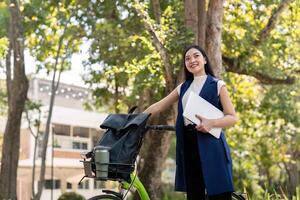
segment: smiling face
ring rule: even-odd
[[[188,71],[194,75],[195,76],[199,76],[207,74],[205,72],[204,66],[206,63],[206,61],[202,54],[199,50],[195,48],[190,48],[186,53],[184,58],[185,60],[185,65]]]

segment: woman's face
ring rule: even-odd
[[[185,65],[187,68],[187,70],[195,76],[199,76],[207,74],[205,72],[204,66],[206,63],[206,61],[202,54],[198,49],[192,48],[190,49],[189,49],[185,55]]]

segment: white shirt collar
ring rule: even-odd
[[[205,75],[195,76],[194,75],[194,80],[198,82],[198,81],[202,81],[206,79],[207,77],[206,73]]]

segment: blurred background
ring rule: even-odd
[[[183,81],[182,53],[187,45],[198,44],[204,48],[207,53],[216,76],[225,81],[240,120],[235,126],[225,130],[227,139],[231,149],[235,189],[248,194],[249,199],[300,199],[300,63],[300,0],[233,0],[229,1],[217,0],[142,0],[43,0],[1,0],[0,5],[0,148],[1,154],[0,191],[0,199],[17,199],[22,200],[57,199],[66,192],[75,192],[83,198],[88,198],[99,193],[99,189],[105,187],[116,187],[114,182],[102,182],[86,179],[81,185],[77,184],[84,174],[82,165],[79,161],[81,152],[91,150],[104,132],[98,127],[109,113],[126,113],[130,107],[137,105],[140,111],[162,98]],[[184,194],[173,191],[175,168],[175,135],[171,133],[160,133],[150,132],[146,137],[140,153],[138,167],[139,175],[146,187],[152,199],[185,199]],[[175,125],[176,106],[154,119],[151,123]]]

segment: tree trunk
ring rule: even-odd
[[[185,22],[186,26],[194,32],[195,36],[195,43],[199,45],[205,49],[211,63],[211,65],[216,76],[219,77],[222,69],[221,39],[222,24],[223,12],[223,6],[224,0],[210,0],[208,5],[208,9],[206,13],[206,0],[195,1],[197,0],[184,0],[185,12]]]
[[[32,193],[32,197],[33,199],[33,194],[35,194],[35,178],[36,164],[36,160],[37,148],[39,136],[39,132],[37,132],[37,134],[35,138],[34,145],[33,163],[32,171],[31,184]]]
[[[206,42],[204,42],[204,37],[202,32],[201,40],[208,46],[206,46],[209,50],[218,51],[211,55],[212,63],[214,64],[219,63],[213,69],[217,69],[222,66],[216,58],[221,58],[221,51],[220,47],[222,22],[223,8],[223,1],[217,1],[210,3],[210,7],[208,11],[208,22],[205,22],[206,11],[205,10],[205,1],[200,2],[201,8],[199,8],[202,12],[200,16],[205,16],[201,18],[202,22],[198,22],[198,4],[196,0],[184,0],[185,12],[185,20],[186,26],[194,31],[195,35],[195,43],[199,42],[198,41],[199,29],[197,28],[201,25],[202,29],[201,31],[205,30],[205,24],[209,24],[209,28],[206,33]],[[162,165],[167,155],[170,141],[170,134],[156,133],[148,134],[146,147],[149,147],[145,150],[146,154],[142,160],[141,165],[141,171],[140,176],[149,193],[152,200],[161,199],[161,194],[160,193]],[[170,57],[166,49],[163,45],[151,24],[147,20],[148,16],[147,16],[137,8],[135,9],[143,19],[144,26],[148,31],[152,38],[152,42],[161,57],[164,67],[165,72],[166,88],[165,95],[169,94],[175,87],[175,80],[178,80],[178,74],[172,74],[172,66],[169,57]],[[175,112],[176,109],[174,107],[164,114],[160,116],[158,122],[161,124],[167,124],[169,123],[174,124]],[[214,30],[213,35],[207,34]],[[215,14],[212,9],[217,9]],[[218,22],[217,26],[213,23]],[[213,42],[217,44],[212,46]],[[216,27],[219,29],[215,31]]]
[[[32,194],[31,199],[33,199],[33,195],[35,194],[35,178],[36,162],[36,158],[38,142],[39,138],[40,128],[41,116],[41,112],[39,108],[38,122],[39,121],[36,127],[36,134],[35,134],[33,129],[34,125],[32,127],[31,118],[29,115],[29,110],[30,112],[31,108],[27,108],[25,112],[26,118],[28,123],[28,127],[31,134],[34,138],[34,142],[33,157],[33,163],[31,181],[31,188]],[[32,110],[34,110],[33,108]]]
[[[150,198],[154,200],[161,200],[161,180],[162,166],[163,166],[167,156],[170,144],[171,133],[167,132],[158,132],[152,131],[148,133],[149,135],[147,142],[149,141],[149,147],[148,152],[145,158],[144,157],[145,162],[141,172],[140,177],[142,181],[150,195]],[[174,121],[170,116],[171,112],[161,115],[157,121],[157,123],[162,124],[169,124],[167,117],[168,115],[169,121]]]
[[[224,0],[210,0],[209,3],[208,7],[207,20],[206,25],[207,23],[206,32],[206,52],[208,56],[211,63],[212,68],[216,76],[219,77],[222,69],[222,63],[221,42],[222,23],[223,15],[223,6]]]
[[[142,161],[139,166],[141,170],[140,170],[140,176],[141,180],[146,188],[151,200],[161,200],[161,180],[162,166],[167,156],[169,148],[171,135],[170,133],[158,132],[149,132],[146,136],[145,143],[143,148]],[[172,73],[173,67],[170,61],[170,56],[166,48],[162,43],[160,39],[151,24],[148,20],[149,16],[147,16],[140,10],[136,6],[136,10],[143,18],[143,22],[145,27],[151,36],[152,38],[152,43],[159,54],[161,58],[163,64],[164,70],[164,78],[166,82],[166,86],[164,96],[168,94],[174,89],[175,85],[175,80],[179,79]],[[157,117],[154,121],[155,122],[163,125],[168,124],[174,124],[174,114],[173,109],[169,109],[169,111]],[[152,103],[151,96],[148,100],[148,105]],[[150,91],[145,94],[154,95]],[[135,195],[134,199],[138,199],[138,195]],[[156,6],[152,8],[157,9],[160,7]],[[154,13],[158,13],[158,11],[154,9]],[[156,17],[156,22],[160,23]],[[137,0],[135,4],[138,4]]]
[[[9,51],[12,51],[13,61],[13,71],[11,71],[11,66],[7,64],[7,81],[8,103],[8,116],[4,134],[2,153],[0,179],[0,199],[10,199],[14,200],[17,199],[17,171],[19,155],[20,141],[20,127],[22,114],[27,96],[28,86],[28,81],[25,74],[24,55],[24,42],[22,20],[20,13],[18,1],[14,0],[10,0],[10,14],[9,37]],[[9,55],[8,59],[10,59]]]
[[[169,150],[171,134],[175,133],[160,131],[150,131],[146,133],[143,145],[140,153],[141,159],[139,160],[138,169],[139,176],[149,195],[151,200],[157,200],[161,199],[162,190],[161,189],[161,174],[163,169],[162,167],[166,159]],[[174,124],[174,114],[172,109],[168,110],[170,111],[153,119],[148,123],[155,124]],[[153,102],[151,96],[155,95],[152,91],[148,90],[149,91],[144,91],[143,97],[144,98],[140,100],[143,101],[143,105],[149,105]],[[139,197],[136,192],[134,199],[139,200]]]
[[[48,141],[50,132],[50,128],[53,110],[53,108],[55,100],[56,92],[59,85],[62,69],[62,67],[59,71],[57,83],[55,83],[57,70],[58,57],[60,54],[60,50],[62,42],[62,38],[57,52],[55,67],[55,68],[52,80],[51,89],[50,103],[49,107],[49,111],[47,119],[45,131],[43,136],[43,140],[41,158],[41,164],[40,177],[38,185],[38,189],[37,193],[33,195],[33,199],[36,200],[40,200],[43,189],[45,178],[46,167],[47,153]],[[62,64],[63,66],[63,61]]]
[[[202,47],[203,49],[207,48],[205,47],[206,33],[206,14],[207,16],[206,9],[206,1],[204,0],[199,0],[198,3],[198,45]]]
[[[291,196],[296,195],[296,189],[298,185],[299,187],[299,181],[300,177],[299,176],[299,172],[298,168],[297,163],[288,162],[284,162],[284,165],[287,172],[288,178],[288,194]],[[296,159],[300,156],[294,156],[292,153],[292,160],[298,160]]]
[[[298,167],[296,163],[288,163],[288,167],[289,171],[288,173],[290,178],[290,182],[289,193],[291,196],[294,195],[296,195],[296,189],[298,185],[299,187],[299,174]]]
[[[63,57],[60,64],[61,66],[59,70],[58,68],[59,58],[60,58],[64,40],[67,29],[68,24],[69,24],[72,17],[72,15],[71,14],[68,20],[64,25],[64,27],[63,32],[59,39],[58,48],[56,54],[54,67],[52,80],[51,87],[51,93],[49,107],[48,115],[46,125],[45,131],[43,136],[43,140],[41,156],[41,163],[40,178],[38,184],[38,190],[36,194],[33,194],[33,199],[36,200],[40,200],[42,193],[45,180],[46,164],[47,154],[48,142],[50,131],[51,126],[50,128],[52,118],[53,108],[55,101],[56,92],[59,86],[61,75],[62,72],[64,68],[64,64],[66,57]],[[69,46],[72,39],[68,40],[66,47],[67,46]],[[58,73],[57,82],[56,79],[56,73]],[[67,54],[65,51],[65,55],[67,56]],[[78,5],[79,0],[76,4]],[[53,187],[53,182],[52,185]]]
[[[198,4],[198,0],[185,0],[184,3],[185,19],[185,23],[186,27],[192,30],[195,36],[194,42],[196,43],[194,44],[198,44],[199,39],[198,38]]]

